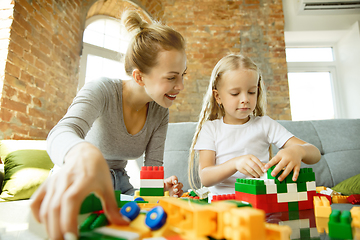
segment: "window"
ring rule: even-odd
[[[102,77],[129,79],[125,72],[123,58],[129,44],[130,38],[125,28],[121,25],[119,20],[104,16],[91,17],[87,22],[87,26],[84,32],[83,41],[83,52],[80,64],[80,76],[78,90],[87,82]]]
[[[286,48],[286,57],[288,64],[288,74],[290,102],[292,117],[292,121],[309,120],[333,119],[336,116],[334,96],[336,95],[334,91],[335,75],[335,66],[333,50],[330,46],[326,48]]]

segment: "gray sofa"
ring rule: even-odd
[[[301,139],[315,145],[320,151],[322,155],[321,159],[317,164],[311,165],[302,164],[302,167],[312,167],[315,173],[317,186],[333,187],[337,184],[344,180],[360,173],[360,119],[337,119],[333,120],[303,121],[278,121],[281,124],[296,136]],[[171,123],[169,124],[165,147],[164,163],[165,177],[173,175],[177,175],[184,186],[184,191],[189,189],[187,173],[188,165],[187,161],[190,147],[197,123],[193,122],[186,122],[184,123]],[[351,208],[352,204],[335,204],[335,208]],[[274,154],[278,150],[274,148]]]

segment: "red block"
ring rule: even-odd
[[[355,194],[351,195],[348,197],[347,196],[347,200],[353,204],[360,204],[360,194]]]
[[[225,194],[221,195],[214,195],[212,198],[211,202],[219,201],[224,200],[235,200],[235,194]]]
[[[149,166],[144,166],[141,168],[140,175],[140,179],[164,179],[164,167],[162,166],[153,166],[155,167]]]

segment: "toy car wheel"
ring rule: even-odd
[[[138,197],[133,200],[135,201],[145,201],[143,198],[139,197]]]
[[[153,208],[146,214],[145,223],[151,230],[155,230],[159,229],[165,224],[167,217],[167,215],[163,208],[161,206],[157,206]]]
[[[128,218],[131,221],[135,219],[139,214],[140,212],[140,208],[137,204],[136,202],[132,201],[127,203],[121,208],[120,212],[123,216]]]

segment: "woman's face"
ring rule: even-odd
[[[142,74],[144,86],[146,92],[151,99],[163,107],[168,108],[171,106],[177,95],[180,91],[184,89],[183,79],[186,69],[186,56],[185,51],[171,50],[169,51],[161,51],[158,55],[158,64],[154,67],[151,70],[148,74]]]

